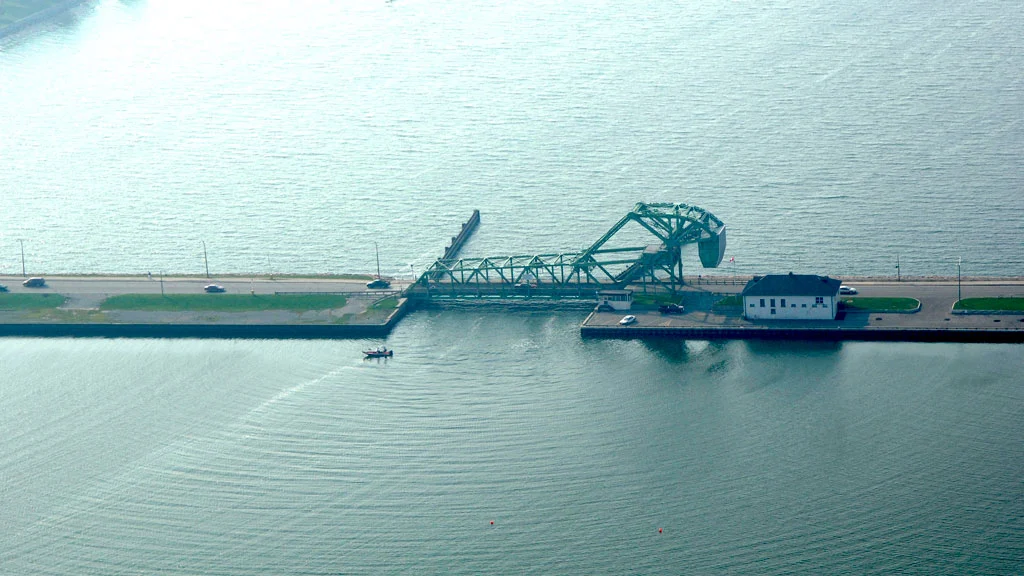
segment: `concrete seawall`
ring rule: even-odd
[[[337,339],[387,336],[391,329],[391,325],[263,325],[189,324],[132,324],[66,323],[26,324],[0,324],[0,337],[70,337],[93,338],[208,338],[231,339]]]
[[[885,328],[828,328],[706,327],[594,327],[582,326],[580,335],[585,338],[641,339],[648,338],[668,338],[698,340],[743,339],[790,340],[834,341],[850,340],[869,341],[936,342],[983,343],[1024,343],[1024,330],[973,329]]]

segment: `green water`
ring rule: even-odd
[[[1016,346],[956,345],[581,341],[575,316],[422,312],[410,316],[387,342],[397,353],[390,361],[363,361],[359,350],[374,342],[36,340],[6,339],[0,351],[5,378],[0,399],[4,522],[0,537],[0,572],[7,574],[527,573],[1010,574],[1018,570],[1024,547],[1022,354]]]
[[[638,201],[691,203],[712,211],[729,226],[728,268],[703,271],[692,253],[683,254],[686,275],[786,272],[893,276],[898,254],[903,276],[966,274],[1024,276],[1024,74],[1024,15],[1018,1],[684,2],[430,1],[98,0],[31,32],[0,40],[0,275],[20,275],[22,241],[29,275],[60,272],[189,273],[240,273],[366,273],[376,270],[375,241],[383,274],[410,277],[433,261],[475,207],[483,222],[463,252],[466,257],[577,251],[596,240]],[[576,313],[413,313],[386,342],[394,359],[365,362],[360,351],[376,341],[0,340],[0,575],[503,574],[1019,574],[1024,563],[1024,355],[1021,346],[581,341]]]

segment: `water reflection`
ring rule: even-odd
[[[669,363],[678,364],[689,362],[704,357],[713,356],[725,349],[728,345],[728,341],[687,340],[671,338],[651,338],[642,341],[644,347]]]
[[[772,356],[787,355],[795,355],[813,357],[825,357],[834,355],[842,349],[843,342],[839,341],[804,340],[746,340],[742,343],[748,351],[756,355],[768,355]]]

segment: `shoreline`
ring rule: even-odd
[[[425,307],[451,308],[485,306],[503,309],[504,313],[538,310],[571,310],[585,315],[579,330],[582,337],[629,338],[862,340],[941,342],[1024,342],[1024,312],[1013,311],[1002,314],[956,313],[953,306],[962,297],[1024,297],[1024,281],[1011,278],[985,277],[960,278],[935,277],[897,282],[893,280],[851,281],[864,297],[912,297],[920,303],[914,311],[873,311],[845,310],[833,321],[762,321],[745,319],[742,308],[715,307],[721,296],[738,293],[746,282],[736,278],[723,284],[710,279],[687,285],[679,295],[687,310],[682,314],[664,315],[639,302],[631,312],[591,312],[597,301],[585,296],[563,299],[518,294],[502,299],[421,300],[401,291],[408,286],[398,281],[392,290],[369,290],[363,280],[309,276],[284,278],[214,276],[158,277],[140,276],[49,276],[44,287],[23,287],[20,276],[3,276],[11,294],[59,295],[65,299],[55,307],[27,305],[13,298],[9,309],[0,311],[0,336],[135,338],[245,338],[318,339],[386,336],[410,309]],[[236,309],[225,300],[223,310],[212,304],[220,296],[203,294],[208,283],[223,283],[222,291],[234,295],[268,296],[273,295],[344,294],[347,300],[333,309]],[[165,310],[100,309],[108,297],[124,294],[159,295],[167,294],[203,298],[202,307]],[[376,309],[376,302],[397,296],[396,308]],[[633,325],[618,325],[624,313],[637,317]]]
[[[0,27],[0,40],[31,28],[68,11],[84,3],[89,0],[63,0],[43,9],[16,20],[9,24]]]
[[[664,338],[690,340],[783,340],[837,342],[845,341],[951,343],[1024,343],[1024,330],[1018,329],[899,327],[894,328],[794,327],[737,326],[721,327],[630,327],[588,326],[584,323],[580,331],[582,338],[630,340],[637,339]]]

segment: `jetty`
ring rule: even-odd
[[[446,307],[501,306],[511,314],[518,310],[575,310],[585,315],[579,330],[583,338],[774,339],[981,342],[1024,342],[1024,309],[965,311],[954,307],[963,294],[976,298],[1024,297],[1024,279],[843,279],[856,285],[863,302],[909,299],[917,305],[905,310],[876,310],[850,302],[838,309],[834,320],[748,319],[737,296],[750,278],[704,275],[723,261],[726,242],[725,225],[710,212],[687,204],[637,204],[617,224],[584,251],[465,259],[459,254],[480,223],[480,212],[475,209],[437,261],[412,282],[390,281],[395,289],[377,290],[366,285],[373,275],[292,277],[218,276],[49,276],[43,285],[23,285],[21,276],[0,277],[10,292],[0,293],[0,336],[271,338],[337,338],[386,336],[406,313],[420,306],[442,304]],[[685,245],[695,245],[702,265],[701,274],[684,276],[682,256]],[[626,244],[611,242],[626,224],[636,224],[651,234],[647,243],[637,243],[634,233]],[[634,316],[631,322],[621,323],[625,315]]]

